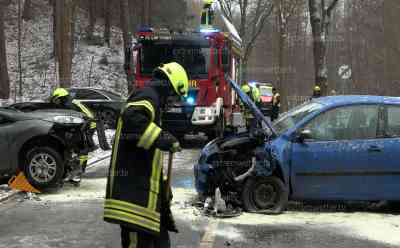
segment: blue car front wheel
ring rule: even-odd
[[[242,199],[245,210],[249,212],[253,212],[269,214],[278,214],[282,213],[285,209],[288,201],[288,190],[282,181],[282,180],[277,177],[272,176],[270,177],[256,177],[250,178],[245,182],[242,193]]]

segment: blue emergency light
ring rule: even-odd
[[[248,81],[248,84],[253,87],[258,86],[256,85],[260,82],[256,81]]]
[[[210,27],[208,28],[200,28],[200,33],[207,33],[205,34],[210,33],[215,33],[220,32],[220,30],[215,28]]]
[[[140,27],[137,31],[137,32],[143,33],[141,32],[146,33],[154,32],[153,28],[152,28],[148,26],[144,26]]]
[[[188,96],[183,99],[187,104],[191,105],[195,105],[196,104],[196,100],[198,93],[198,91],[199,90],[191,88],[193,89],[189,89]]]
[[[186,102],[189,104],[194,104],[195,102],[195,101],[194,97],[190,96],[186,98]]]

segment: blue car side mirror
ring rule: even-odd
[[[296,142],[301,143],[302,143],[306,140],[308,139],[312,139],[311,131],[307,129],[305,130],[300,131],[296,137]]]

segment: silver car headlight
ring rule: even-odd
[[[61,124],[82,124],[84,123],[84,119],[79,117],[73,116],[53,116],[55,117],[48,118],[45,120]]]

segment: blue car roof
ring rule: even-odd
[[[386,104],[400,104],[400,97],[388,97],[384,96],[362,95],[341,95],[339,96],[332,96],[324,97],[313,99],[314,102],[317,102],[327,106],[338,106],[342,105],[361,104],[365,103]]]

